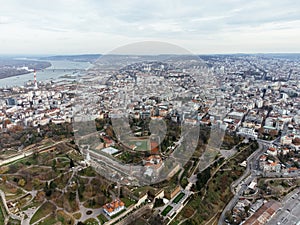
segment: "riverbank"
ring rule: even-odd
[[[4,79],[9,77],[20,76],[31,73],[35,70],[38,71],[46,69],[52,66],[52,64],[48,61],[27,60],[11,59],[0,59],[0,79]]]

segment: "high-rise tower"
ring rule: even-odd
[[[36,77],[36,70],[34,70],[34,89],[38,89]]]

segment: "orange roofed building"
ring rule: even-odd
[[[124,202],[123,202],[119,199],[115,199],[113,202],[105,204],[103,207],[103,211],[110,217],[116,214],[124,209],[125,209],[125,205]]]
[[[148,157],[143,160],[143,163],[145,167],[150,166],[158,169],[159,168],[161,167],[163,162],[161,157],[158,155],[152,155]]]

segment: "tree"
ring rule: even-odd
[[[197,175],[197,180],[196,185],[198,190],[202,190],[200,189],[206,184],[209,179],[211,174],[210,173],[210,167],[209,167]]]
[[[56,166],[56,159],[53,159],[52,164],[52,169],[55,173],[57,169]]]
[[[233,223],[234,222],[231,211],[229,209],[228,211],[226,211],[225,215],[225,219],[226,219],[230,222],[228,223]]]
[[[7,179],[6,175],[4,175],[3,177],[2,175],[2,180],[4,184],[6,183]]]
[[[73,168],[75,165],[73,159],[70,159],[70,168]]]
[[[38,178],[34,178],[32,181],[33,185],[34,188],[38,188],[39,187],[41,183],[39,179]]]
[[[39,152],[37,151],[36,150],[33,154],[33,159],[36,160],[39,156]]]
[[[261,126],[258,130],[259,136],[261,136],[264,132],[264,128],[262,127]]]
[[[155,199],[154,206],[155,207],[160,207],[164,205],[163,199],[157,198],[159,199]]]
[[[19,186],[24,187],[26,183],[26,182],[23,178],[19,180],[18,183]]]
[[[244,208],[245,211],[248,217],[249,214],[250,206],[248,205],[247,204]]]
[[[50,189],[54,190],[57,186],[55,182],[53,181],[51,181],[50,184]]]
[[[295,161],[294,162],[294,166],[298,168],[299,170],[300,167],[299,162]]]
[[[70,201],[74,201],[76,198],[76,192],[70,192],[69,195],[69,199]]]
[[[272,138],[274,138],[276,135],[277,137],[278,131],[276,130],[270,130],[270,132],[269,133]]]

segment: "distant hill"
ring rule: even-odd
[[[233,54],[212,54],[198,55],[199,57],[200,58],[204,60],[210,60],[216,58],[231,58],[244,57],[255,56],[265,58],[277,58],[293,60],[299,60],[300,58],[300,53],[250,53],[237,53]]]
[[[84,54],[82,55],[59,55],[53,56],[41,57],[38,59],[43,60],[65,60],[77,62],[91,62],[91,63],[96,61],[101,55],[102,54]]]
[[[269,58],[281,58],[293,60],[299,60],[300,58],[300,53],[261,53],[256,55],[261,56]]]

